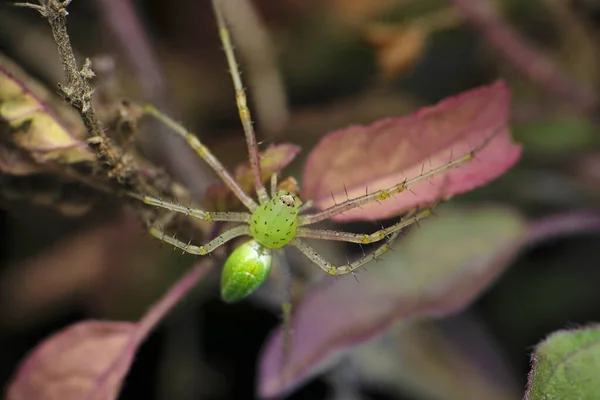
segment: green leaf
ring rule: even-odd
[[[525,400],[549,400],[553,399],[568,400],[577,400],[598,399],[600,392],[600,324],[588,327],[569,331],[565,330],[556,332],[551,335],[538,346],[532,358],[532,370],[529,376],[528,388],[525,396]]]

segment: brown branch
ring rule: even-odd
[[[549,92],[558,96],[578,108],[588,111],[594,108],[597,104],[598,100],[595,94],[575,81],[564,71],[507,24],[501,18],[487,0],[449,0],[484,37],[494,48],[516,68],[534,82]]]
[[[95,174],[91,176],[75,168],[65,167],[62,172],[71,179],[85,184],[101,192],[107,192],[123,196],[125,200],[133,205],[136,211],[147,224],[162,212],[147,213],[148,209],[138,200],[126,194],[130,192],[153,196],[163,196],[188,201],[189,193],[163,172],[135,154],[126,152],[105,133],[105,127],[99,119],[92,103],[94,88],[91,83],[94,76],[89,58],[84,63],[83,68],[79,71],[66,27],[66,18],[68,14],[65,8],[72,0],[38,0],[39,4],[24,3],[17,5],[37,10],[49,21],[59,52],[65,78],[65,84],[59,84],[59,92],[70,105],[79,112],[88,133],[87,143],[97,158]],[[134,114],[138,114],[135,109],[137,105],[130,105]]]
[[[110,179],[114,179],[131,189],[140,190],[145,188],[135,172],[135,168],[131,167],[121,150],[106,136],[104,128],[96,113],[92,104],[92,96],[94,89],[92,82],[95,75],[92,69],[90,60],[86,59],[80,71],[71,45],[66,26],[67,7],[72,0],[38,0],[39,4],[19,3],[15,5],[36,9],[47,19],[51,27],[54,39],[57,44],[66,82],[58,85],[59,92],[66,102],[79,112],[89,135],[88,143],[96,155],[103,167],[108,167],[107,174]]]

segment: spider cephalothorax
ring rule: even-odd
[[[286,191],[279,191],[267,202],[259,206],[252,214],[250,225],[250,231],[253,238],[261,244],[268,248],[275,249],[280,248],[291,242],[296,235],[298,213],[302,204],[301,200],[296,195]]]

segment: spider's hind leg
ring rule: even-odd
[[[221,7],[220,0],[212,0],[213,8],[218,26],[220,39],[224,49],[230,73],[235,91],[235,98],[239,116],[245,135],[250,165],[253,173],[253,180],[255,188],[260,204],[269,202],[269,196],[262,180],[258,146],[249,107],[248,108],[246,93],[242,83],[241,76],[235,56],[232,45],[229,31],[226,25],[224,16]]]

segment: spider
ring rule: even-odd
[[[163,123],[181,136],[215,172],[249,212],[211,212],[196,208],[192,208],[148,196],[132,195],[147,204],[208,221],[220,221],[241,223],[200,246],[186,243],[166,234],[156,226],[150,226],[149,231],[151,235],[188,253],[204,256],[233,239],[243,236],[250,236],[250,240],[237,247],[229,256],[225,262],[221,277],[221,296],[224,301],[230,303],[244,299],[262,285],[270,273],[274,251],[291,244],[329,275],[341,275],[350,273],[380,256],[387,251],[402,229],[432,215],[432,206],[412,211],[397,223],[368,234],[309,228],[311,225],[360,206],[383,200],[408,190],[414,185],[447,170],[469,162],[486,145],[486,141],[465,155],[413,178],[404,180],[393,186],[344,201],[326,209],[309,214],[303,213],[311,202],[303,204],[297,194],[286,190],[277,190],[277,174],[272,175],[269,193],[261,178],[258,148],[250,112],[230,37],[218,0],[212,0],[213,7],[221,40],[234,86],[236,103],[245,136],[257,200],[246,193],[221,163],[199,139],[180,124],[150,105],[145,107],[145,112]],[[336,266],[326,260],[306,242],[304,238],[349,242],[363,244],[382,242],[374,251],[353,262]],[[291,304],[283,305],[284,314],[289,312]]]

